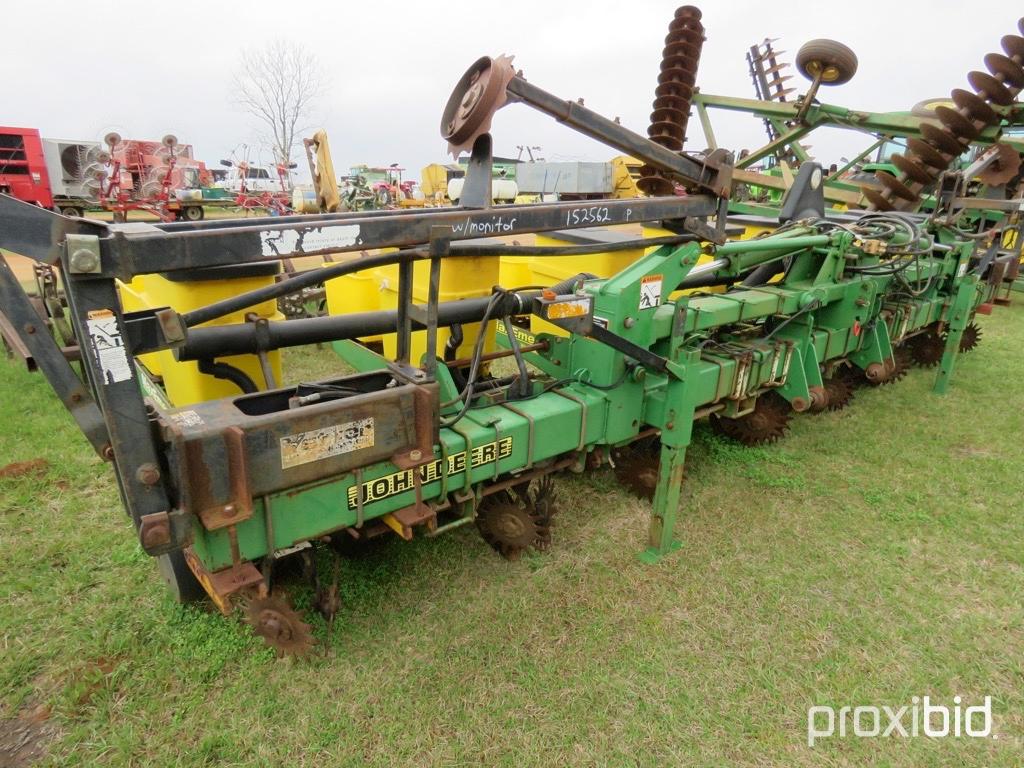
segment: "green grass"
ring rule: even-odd
[[[1024,301],[982,320],[985,337],[978,350],[962,358],[948,396],[931,395],[932,371],[915,370],[899,385],[859,390],[852,407],[839,413],[796,417],[789,437],[777,446],[749,450],[723,442],[699,425],[689,459],[679,552],[653,567],[638,562],[649,508],[618,489],[608,471],[557,481],[562,503],[552,552],[509,563],[498,558],[468,527],[434,540],[384,541],[343,565],[343,605],[331,639],[316,618],[321,654],[308,661],[276,660],[238,621],[171,603],[122,512],[111,472],[89,450],[40,377],[0,361],[0,465],[41,457],[49,461],[47,473],[0,481],[0,719],[44,705],[57,734],[48,746],[51,765],[381,765],[788,765],[1020,765],[1024,751],[1024,525],[1022,521]],[[999,740],[826,738],[812,749],[805,744],[808,705],[901,705],[925,693],[946,703],[957,693],[971,704],[991,695]],[[323,350],[286,358],[308,378],[331,357]],[[298,601],[309,601],[308,591],[292,582]]]

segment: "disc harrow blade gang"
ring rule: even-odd
[[[951,93],[952,98],[957,107],[970,119],[988,125],[992,125],[998,122],[998,116],[985,100],[973,92],[963,89],[954,89]]]
[[[1017,89],[1024,87],[1024,69],[1019,64],[1009,57],[996,53],[990,53],[985,56],[984,63],[994,77],[1001,77],[1005,84]]]
[[[952,134],[962,139],[973,140],[977,138],[980,134],[980,129],[970,120],[958,111],[944,105],[940,105],[935,108],[935,113]]]
[[[949,158],[938,151],[931,145],[920,139],[915,137],[908,139],[907,144],[909,152],[908,156],[912,159],[918,159],[926,165],[936,171],[944,170],[949,164]],[[932,178],[937,178],[938,173],[934,173]]]
[[[961,154],[965,148],[964,144],[955,136],[947,130],[939,128],[929,123],[923,123],[921,126],[921,132],[927,142],[943,153],[951,157],[955,157]]]
[[[1013,95],[999,79],[987,73],[975,70],[968,74],[968,81],[972,87],[979,95],[983,95],[990,101],[1000,106],[1008,106],[1013,103]]]
[[[915,192],[901,182],[889,172],[882,170],[876,171],[876,177],[883,185],[887,189],[895,196],[911,202],[915,201],[919,198]]]
[[[903,154],[895,154],[890,158],[892,163],[896,166],[898,170],[910,179],[920,184],[929,184],[934,181],[934,177],[925,166],[912,157],[901,155]]]
[[[704,28],[701,22],[701,12],[693,6],[684,6],[677,9],[666,37],[648,134],[650,140],[675,152],[683,151],[693,89],[704,38]],[[660,171],[644,164],[640,170],[640,178],[637,183],[641,191],[652,196],[674,194],[675,184]]]

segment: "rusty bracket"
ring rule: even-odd
[[[228,427],[223,433],[227,457],[227,470],[231,493],[231,497],[227,504],[218,504],[200,509],[197,513],[204,527],[211,531],[235,525],[251,518],[253,514],[253,506],[249,480],[247,454],[243,430],[238,427]],[[188,457],[190,464],[197,459],[201,461],[201,457],[195,457],[190,449]]]
[[[252,562],[247,561],[216,572],[208,571],[190,546],[183,550],[186,562],[217,608],[225,615],[230,614],[233,608],[231,599],[234,594],[247,588],[260,586],[264,577]]]

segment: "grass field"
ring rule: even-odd
[[[0,465],[42,458],[47,464],[0,482],[0,748],[24,742],[15,765],[146,766],[205,765],[546,766],[819,765],[1010,766],[1024,763],[1024,407],[1024,300],[985,319],[983,344],[960,362],[950,394],[932,396],[933,371],[916,370],[896,385],[862,390],[843,412],[795,418],[790,436],[775,447],[748,450],[723,442],[699,425],[689,459],[680,552],[651,567],[634,558],[643,543],[648,507],[619,489],[608,471],[558,480],[561,505],[552,552],[505,563],[468,527],[436,540],[386,541],[344,564],[341,609],[331,638],[318,617],[319,654],[307,661],[278,660],[238,621],[169,601],[152,561],[137,547],[108,468],[95,458],[41,378],[0,359]],[[997,739],[827,738],[807,746],[807,710],[810,705],[906,705],[923,694],[947,704],[958,694],[967,706],[991,696]],[[329,352],[286,357],[305,372],[322,367]],[[294,584],[297,601],[309,601],[308,591]]]

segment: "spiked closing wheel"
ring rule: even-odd
[[[855,390],[852,384],[843,376],[838,374],[832,377],[834,378],[823,380],[827,398],[826,410],[831,411],[836,411],[844,409],[850,402],[853,398]]]
[[[893,357],[895,365],[889,377],[883,383],[894,383],[900,380],[906,376],[912,366],[914,361],[910,350],[903,346],[893,349]]]
[[[484,540],[504,557],[510,560],[517,560],[521,555],[538,537],[540,533],[535,520],[524,506],[514,501],[506,494],[502,493],[500,498],[495,498],[481,507],[477,519],[478,528]]]
[[[303,621],[298,613],[280,596],[273,595],[263,598],[253,598],[246,609],[246,620],[252,627],[255,634],[263,638],[266,644],[275,649],[279,656],[287,654],[304,656],[310,653],[315,642],[310,633],[310,626]]]
[[[906,345],[914,362],[923,367],[933,367],[941,361],[944,352],[945,344],[945,339],[932,329],[926,332],[916,335],[909,340]]]
[[[641,439],[613,451],[614,471],[618,483],[639,497],[652,501],[655,494],[660,470],[660,440],[656,437]]]
[[[775,392],[770,391],[759,396],[753,412],[737,418],[712,417],[712,426],[718,432],[745,445],[750,446],[772,443],[783,437],[788,427],[793,412],[788,402]]]
[[[546,551],[550,548],[551,542],[553,519],[557,511],[556,496],[554,490],[554,485],[551,475],[545,475],[537,481],[513,487],[512,491],[516,496],[521,504],[527,509],[536,527],[536,536],[532,543],[533,547],[539,551]]]
[[[966,326],[963,332],[959,346],[959,351],[962,353],[970,352],[978,346],[981,336],[981,328],[973,321]]]

